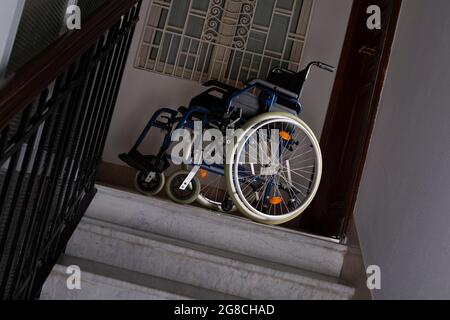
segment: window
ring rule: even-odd
[[[279,65],[298,71],[312,8],[312,0],[153,0],[148,13],[135,66],[149,71],[195,81],[202,82],[212,79],[217,79],[235,86],[249,78],[265,78],[271,68]]]

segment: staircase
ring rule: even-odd
[[[280,228],[261,225],[247,220],[194,207],[177,205],[162,199],[150,198],[109,188],[98,186],[98,193],[68,245],[65,254],[54,268],[42,291],[41,299],[211,299],[217,300],[238,299],[352,299],[355,290],[340,283],[339,278],[347,248],[338,244]],[[81,268],[81,290],[68,290],[66,268],[72,264]]]

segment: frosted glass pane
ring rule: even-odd
[[[302,0],[297,0],[296,3],[293,14],[292,22],[290,32],[295,33],[296,33],[297,28],[299,23],[300,18],[300,14],[303,4],[304,1]]]
[[[161,13],[160,20],[159,18],[158,24],[158,28],[164,29],[163,28],[165,27],[166,19],[167,21],[168,10],[164,9],[163,9]]]
[[[200,38],[202,34],[203,30],[204,23],[204,19],[194,16],[190,16],[188,22],[186,33],[189,37],[190,36],[197,38]]]
[[[281,53],[283,51],[289,25],[289,18],[285,16],[278,15],[274,14],[272,24],[268,39],[267,48],[269,50],[279,52]]]
[[[192,8],[198,10],[204,11],[206,12],[208,8],[209,4],[209,0],[193,0]]]
[[[170,49],[168,61],[167,62],[172,65],[175,64],[177,55],[179,50],[181,36],[174,36],[170,45]]]
[[[294,4],[294,0],[278,0],[277,3],[277,8],[288,10],[292,10],[293,4]]]
[[[268,27],[270,24],[271,19],[273,10],[275,5],[275,0],[261,0],[263,1],[258,1],[256,9],[253,23],[259,25]]]
[[[169,21],[169,25],[172,26],[180,28],[184,28],[185,23],[189,8],[190,4],[190,1],[184,0],[173,0],[172,9],[170,15]]]
[[[248,40],[247,46],[247,50],[257,53],[263,53],[266,39],[266,34],[259,32],[252,31]]]

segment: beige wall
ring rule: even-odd
[[[203,90],[202,86],[194,82],[161,75],[137,69],[133,67],[139,41],[143,26],[144,18],[151,0],[144,0],[141,15],[142,19],[138,25],[132,45],[109,134],[103,158],[108,162],[122,164],[117,157],[118,153],[127,152],[155,110],[161,107],[176,107],[188,104],[191,98]],[[303,57],[304,66],[311,60],[320,60],[337,66],[339,60],[351,8],[352,0],[315,0],[311,24]],[[317,70],[312,73],[309,82],[305,88],[303,100],[304,108],[303,118],[319,136],[321,133],[335,76],[327,72]],[[160,138],[156,135],[152,135],[145,143],[145,151],[151,151],[160,145]]]
[[[384,87],[364,174],[362,179],[355,212],[355,219],[366,265],[377,265],[381,267],[381,290],[372,292],[376,299],[450,299],[450,89],[450,69],[447,64],[450,53],[450,0],[404,0],[395,41]]]

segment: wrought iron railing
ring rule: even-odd
[[[77,31],[58,41],[22,68],[0,91],[0,299],[32,299],[38,296],[43,283],[60,255],[95,194],[95,176],[104,146],[140,7],[141,0],[110,0]]]

